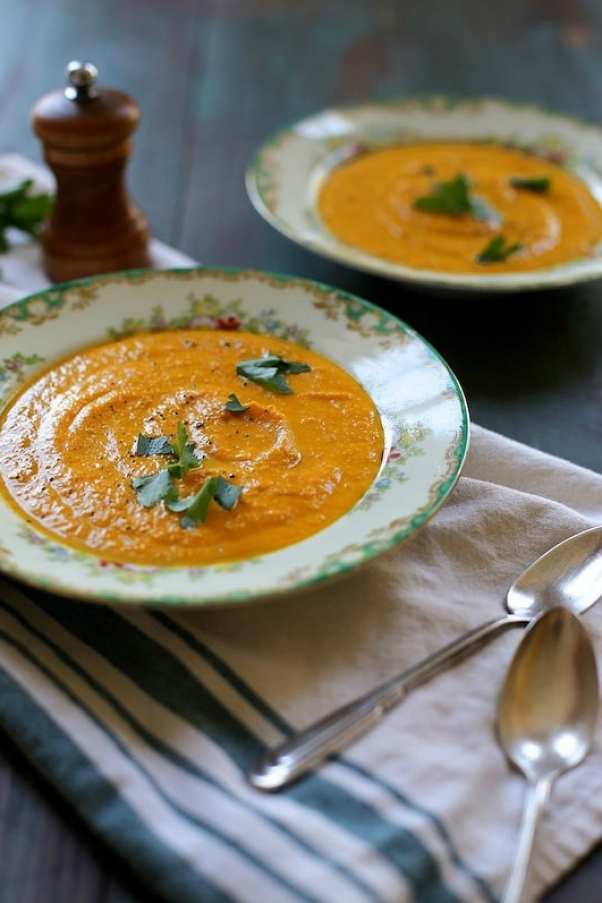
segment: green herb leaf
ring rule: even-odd
[[[214,495],[213,478],[209,478],[203,485],[199,491],[195,494],[166,501],[166,506],[171,512],[180,513],[184,512],[185,516],[180,519],[180,523],[182,527],[189,529],[205,521],[209,504]]]
[[[166,437],[149,437],[143,434],[138,434],[135,450],[137,456],[173,455],[178,459],[167,466],[172,477],[180,478],[191,469],[200,465],[203,461],[194,452],[194,445],[188,441],[187,431],[179,421],[177,427],[177,439],[173,443]]]
[[[180,479],[190,470],[200,465],[203,461],[194,452],[194,445],[188,441],[188,435],[184,426],[178,421],[177,428],[177,439],[175,443],[171,443],[171,450],[178,460],[168,465],[169,472],[175,479]]]
[[[176,455],[178,460],[169,464],[156,474],[133,478],[131,482],[136,494],[137,501],[147,509],[163,501],[170,511],[185,514],[180,520],[182,527],[189,529],[204,521],[210,501],[214,499],[223,509],[230,510],[235,506],[243,489],[230,483],[219,475],[208,478],[197,493],[182,498],[172,480],[179,479],[191,469],[202,463],[202,459],[194,455],[194,447],[188,440],[187,430],[178,421],[176,442],[172,443],[164,437],[148,437],[143,434],[138,435],[135,453],[141,456],[160,455]]]
[[[170,475],[167,469],[163,469],[156,474],[133,478],[131,482],[136,494],[137,501],[146,508],[150,508],[162,501],[168,502],[178,497],[177,489],[173,486]]]
[[[238,375],[262,386],[283,394],[292,394],[285,375],[306,372],[311,369],[307,364],[299,362],[289,362],[276,355],[268,355],[258,359],[248,359],[237,364],[236,371]]]
[[[184,517],[180,519],[181,526],[186,529],[194,528],[197,524],[205,521],[209,505],[213,498],[225,509],[230,510],[235,506],[242,491],[242,487],[237,487],[218,475],[207,480],[196,494],[171,500],[166,500],[166,506],[175,513],[184,513]]]
[[[173,453],[171,444],[167,437],[149,437],[144,434],[139,434],[136,441],[135,454],[139,456],[169,455]]]
[[[458,174],[455,179],[435,184],[431,195],[423,196],[416,199],[413,204],[414,208],[426,212],[441,213],[453,216],[469,215],[479,220],[500,222],[500,218],[498,213],[480,197],[471,194],[471,182],[464,174]]]
[[[508,257],[522,249],[523,245],[519,243],[507,244],[503,235],[499,234],[493,238],[485,248],[476,257],[477,262],[483,264],[505,261]]]
[[[548,191],[550,187],[551,181],[549,177],[513,177],[509,178],[509,184],[516,188],[523,189],[538,193],[544,193]]]
[[[229,399],[224,405],[225,410],[235,413],[241,413],[249,409],[250,405],[244,405],[240,402],[235,394],[231,393],[228,397]]]
[[[235,507],[243,490],[241,487],[231,483],[219,475],[214,478],[215,482],[215,486],[214,497],[216,502],[225,510],[230,510]]]
[[[53,199],[51,195],[46,193],[33,194],[33,179],[24,179],[14,187],[0,194],[0,249],[5,251],[8,247],[8,240],[5,230],[9,228],[15,228],[35,238],[39,237],[41,227],[49,214],[53,204]]]

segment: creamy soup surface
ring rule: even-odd
[[[0,424],[0,491],[25,519],[71,545],[110,560],[147,565],[195,565],[232,561],[275,551],[316,533],[350,510],[371,485],[381,466],[384,440],[380,416],[368,394],[349,373],[325,357],[287,341],[248,333],[209,330],[142,334],[87,349],[54,366],[22,388],[4,412]],[[212,478],[229,492],[227,507],[212,495],[203,518],[192,521],[187,513],[169,508],[164,497],[146,506],[139,484],[161,473],[172,496],[190,502]],[[269,356],[304,366],[282,374],[287,394],[236,373],[237,365]],[[198,462],[173,477],[178,435]]]
[[[602,240],[602,209],[585,183],[559,165],[537,156],[498,144],[440,143],[435,142],[391,147],[358,155],[335,168],[325,179],[317,199],[317,211],[326,228],[341,241],[381,259],[419,269],[455,273],[492,273],[537,270],[589,256]],[[445,212],[445,204],[436,210],[420,207],[419,199],[455,195],[458,178],[465,181],[473,208],[467,212]]]

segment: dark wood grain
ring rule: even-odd
[[[473,421],[602,472],[602,289],[600,284],[524,297],[447,299],[430,297],[320,259],[275,233],[254,211],[244,189],[244,171],[257,145],[296,119],[332,105],[373,98],[401,97],[434,92],[468,96],[489,95],[538,105],[598,124],[602,123],[602,5],[595,0],[505,0],[500,4],[475,0],[306,0],[302,3],[275,0],[0,0],[0,151],[16,151],[41,162],[41,146],[30,128],[30,109],[40,96],[63,85],[65,65],[72,59],[90,60],[100,69],[100,82],[131,93],[143,112],[127,174],[129,190],[146,215],[155,236],[178,247],[203,263],[259,268],[304,276],[337,285],[391,309],[430,340],[452,366],[465,390]],[[158,903],[148,888],[98,842],[5,738],[0,741],[0,903]],[[598,853],[547,897],[548,903],[589,903],[600,898],[602,854]]]

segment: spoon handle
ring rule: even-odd
[[[365,695],[345,705],[263,754],[250,768],[246,779],[257,789],[271,791],[280,789],[302,774],[319,764],[328,756],[343,749],[378,723],[387,712],[404,698],[410,690],[428,680],[446,667],[482,645],[508,626],[528,624],[530,617],[505,613],[503,617],[486,622],[463,635],[401,674],[380,685]]]
[[[503,903],[521,903],[526,886],[529,874],[536,831],[538,823],[549,796],[552,780],[551,775],[547,775],[530,784],[528,790],[524,808],[520,837],[514,864],[503,899]]]

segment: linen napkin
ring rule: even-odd
[[[246,768],[266,747],[413,664],[465,630],[502,613],[506,589],[523,568],[556,542],[602,521],[602,476],[522,445],[474,425],[465,470],[445,505],[414,535],[374,562],[341,580],[292,597],[237,608],[183,611],[87,605],[2,581],[0,588],[0,725],[104,841],[126,859],[154,891],[173,903],[477,903],[499,899],[515,855],[526,781],[508,765],[494,737],[499,690],[523,630],[511,628],[480,651],[416,690],[361,741],[285,790],[271,795],[252,789],[245,781]],[[595,748],[584,764],[558,779],[539,831],[532,882],[538,892],[552,885],[602,838],[602,733],[598,731]],[[38,249],[30,246],[1,257],[4,301],[43,283]],[[600,655],[602,648],[602,605],[583,615]],[[178,265],[179,255],[160,245],[163,265]]]

